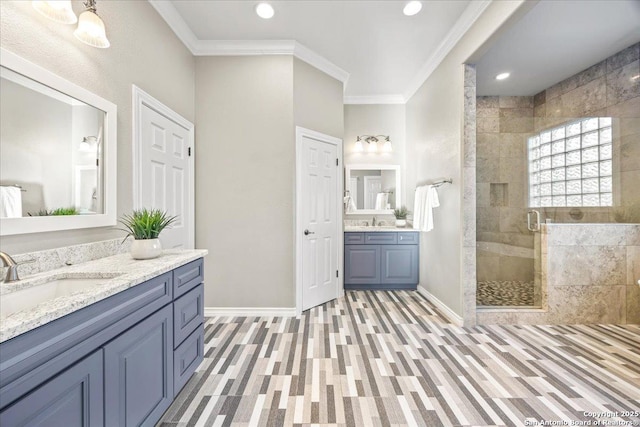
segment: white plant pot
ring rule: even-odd
[[[139,260],[150,259],[160,256],[162,252],[162,248],[160,240],[157,238],[155,239],[148,239],[134,240],[131,245],[131,249],[130,249],[132,257]]]
[[[395,224],[398,227],[405,227],[406,225],[406,219],[396,219]]]

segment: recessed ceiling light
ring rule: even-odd
[[[496,75],[495,79],[498,80],[502,80],[507,79],[510,75],[510,73],[508,72],[504,72],[497,75]]]
[[[412,16],[416,14],[421,10],[422,6],[421,2],[419,1],[410,1],[405,5],[403,9],[403,13],[407,16]]]
[[[269,19],[273,17],[275,12],[273,8],[270,4],[266,3],[259,3],[256,7],[255,9],[258,16],[264,19]]]

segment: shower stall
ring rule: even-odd
[[[640,316],[640,289],[632,278],[640,279],[640,113],[640,44],[636,43],[587,69],[531,96],[476,96],[475,192],[476,198],[476,306],[480,309],[503,309],[511,311],[510,320],[536,323],[562,321],[576,322],[607,321],[627,324]],[[519,318],[512,309],[532,309]],[[596,314],[580,317],[580,310]],[[488,313],[477,319],[493,319]]]

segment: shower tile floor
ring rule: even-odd
[[[476,305],[481,306],[534,306],[534,282],[510,281],[479,281],[477,285]]]

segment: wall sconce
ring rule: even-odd
[[[96,0],[88,0],[83,3],[86,9],[85,11],[81,13],[79,18],[78,27],[74,32],[74,36],[79,40],[91,46],[99,48],[107,48],[111,45],[106,36],[105,26],[103,22],[96,12]]]
[[[78,21],[78,26],[73,35],[79,40],[91,46],[99,48],[107,48],[111,45],[106,36],[105,26],[103,22],[96,12],[96,0],[88,0],[84,1],[85,11],[81,13],[78,19],[72,9],[71,0],[59,0],[39,1],[33,0],[32,5],[36,11],[54,21],[65,24],[74,24]]]
[[[53,0],[49,1],[32,1],[32,5],[34,9],[44,16],[56,22],[64,24],[75,24],[78,20],[72,9],[71,2],[70,0]]]
[[[380,151],[388,153],[393,151],[391,142],[389,136],[381,135],[362,135],[357,137],[354,147],[354,152],[364,152],[363,141],[367,143],[368,147],[367,151],[373,153],[378,152],[378,143],[381,140],[385,140]]]

